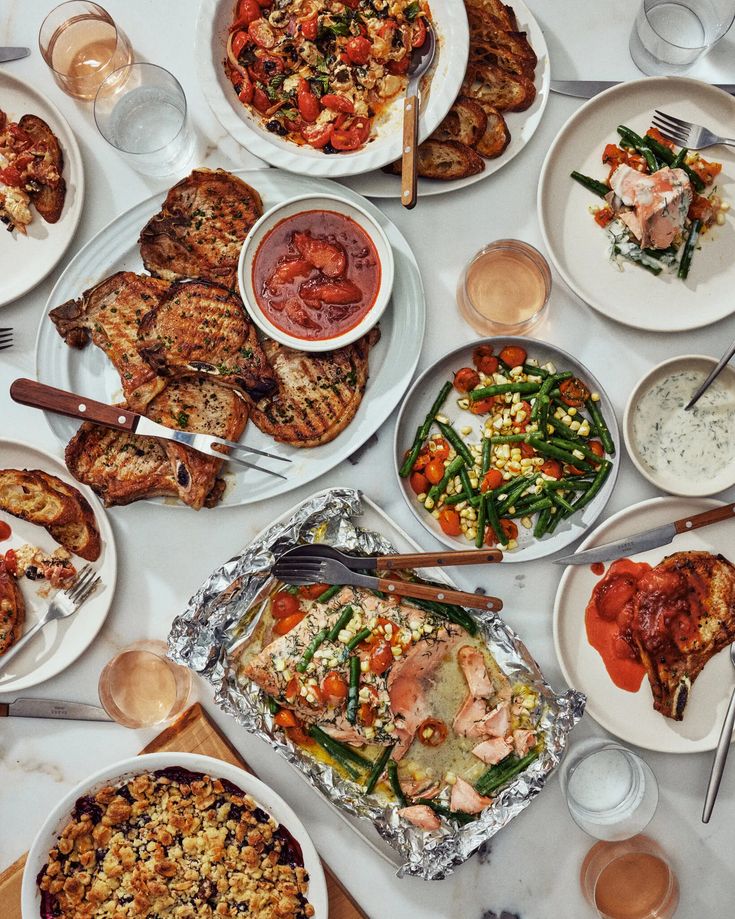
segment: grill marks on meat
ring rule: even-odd
[[[270,340],[265,340],[263,346],[278,383],[276,394],[257,403],[251,414],[254,424],[262,431],[273,436],[276,440],[297,447],[313,447],[328,443],[338,436],[352,421],[362,400],[368,377],[368,358],[370,349],[379,339],[377,328],[352,345],[327,353],[310,353],[295,351]]]
[[[236,387],[256,400],[271,393],[276,385],[274,374],[261,347],[254,327],[247,317],[240,298],[227,288],[204,281],[191,281],[173,285],[145,317],[140,326],[140,354],[155,372],[164,376],[177,377],[206,374],[225,385]]]
[[[170,189],[160,212],[151,219],[141,232],[139,241],[141,254],[145,266],[153,275],[173,281],[186,278],[203,278],[235,288],[238,259],[242,243],[249,230],[263,212],[262,201],[257,191],[235,176],[223,170],[196,169],[186,178]]]

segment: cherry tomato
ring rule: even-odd
[[[303,620],[306,614],[304,613],[297,613],[278,620],[273,628],[273,632],[279,636],[287,634]]]
[[[253,101],[254,89],[252,81],[247,73],[242,73],[242,82],[238,97],[243,104],[249,104]]]
[[[0,170],[0,182],[8,186],[19,187],[23,184],[21,174],[16,167],[11,165]]]
[[[590,391],[586,385],[576,378],[572,377],[561,382],[559,388],[561,395],[561,400],[568,406],[577,408],[582,406],[586,400],[590,398]]]
[[[248,27],[248,33],[253,42],[260,47],[269,50],[275,46],[276,42],[276,37],[271,27],[265,19],[261,18],[250,23]]]
[[[706,185],[712,184],[722,168],[722,163],[710,162],[700,158],[691,164],[691,168],[700,178]]]
[[[298,745],[306,745],[312,742],[311,737],[304,730],[300,725],[286,729],[286,734],[292,742]]]
[[[424,474],[430,483],[434,485],[438,484],[444,476],[445,472],[445,468],[444,463],[440,460],[433,460],[425,467]]]
[[[15,575],[17,574],[17,557],[14,550],[10,549],[5,554],[4,560],[6,569],[10,574]]]
[[[390,644],[386,641],[379,641],[371,651],[369,659],[370,670],[376,674],[382,674],[390,667],[393,661],[393,656]]]
[[[254,0],[240,0],[237,9],[237,18],[247,26],[252,22],[261,17],[261,10],[259,4]]]
[[[476,368],[484,374],[489,375],[497,371],[499,365],[496,357],[494,357],[492,347],[488,345],[481,345],[474,349],[472,359]]]
[[[9,538],[12,532],[10,525],[3,521],[0,521],[0,541],[5,540]]]
[[[504,518],[499,521],[501,528],[505,535],[507,540],[517,539],[518,533],[518,529],[515,523],[511,520]],[[485,531],[484,544],[490,546],[495,546],[498,542],[496,534],[492,527],[488,526]]]
[[[407,53],[401,60],[392,60],[387,64],[386,68],[389,74],[398,76],[407,74],[410,63],[410,57]]]
[[[415,472],[411,474],[409,481],[411,487],[415,494],[425,494],[428,490],[430,484],[428,479],[422,472]]]
[[[274,723],[280,727],[287,728],[299,726],[299,721],[292,711],[288,709],[282,709],[274,716]]]
[[[366,726],[370,726],[375,722],[376,716],[375,708],[368,703],[362,703],[359,707],[358,713],[359,721]]]
[[[501,486],[503,482],[503,477],[501,472],[497,469],[490,469],[484,476],[480,485],[480,491],[483,492],[491,491]]]
[[[516,346],[507,346],[501,351],[499,356],[501,360],[511,368],[524,364],[527,358],[527,353],[523,348]]]
[[[304,38],[313,42],[317,37],[318,31],[318,17],[316,13],[301,22],[301,31]]]
[[[460,392],[467,393],[479,385],[480,381],[479,374],[471,368],[462,368],[454,374],[453,386]]]
[[[323,95],[320,100],[322,107],[335,111],[349,114],[353,114],[355,110],[352,102],[347,98],[338,94],[329,93]]]
[[[419,726],[417,730],[417,736],[421,743],[427,746],[434,747],[440,746],[446,740],[448,733],[448,728],[445,722],[439,719],[433,718],[426,718]]]
[[[415,21],[411,44],[412,48],[418,48],[422,47],[426,39],[427,31],[425,22],[423,18],[419,18]]]
[[[248,68],[253,79],[258,82],[266,84],[276,75],[284,72],[284,64],[280,58],[259,49],[256,59]]]
[[[274,618],[279,619],[284,619],[300,611],[299,601],[296,596],[286,591],[280,591],[273,596],[271,600],[271,613]]]
[[[313,584],[301,586],[298,591],[300,596],[306,599],[318,599],[329,587],[329,585],[321,583]]]
[[[438,519],[442,530],[446,535],[455,536],[461,535],[461,519],[459,513],[454,509],[446,508],[441,511]]]
[[[249,41],[248,33],[244,31],[238,31],[233,38],[231,47],[234,55],[237,58]]]
[[[476,401],[470,401],[469,406],[470,412],[477,415],[488,413],[493,410],[496,405],[496,397],[492,396]]]
[[[547,459],[540,468],[541,473],[559,480],[562,476],[562,467],[559,461],[555,459]]]
[[[319,149],[323,148],[329,144],[331,140],[333,129],[333,125],[330,123],[322,126],[305,125],[301,129],[301,135],[308,144],[315,148]]]
[[[336,671],[330,671],[324,678],[321,686],[323,695],[330,701],[338,702],[347,698],[349,686],[347,682],[341,674]]]
[[[429,442],[429,453],[432,458],[442,460],[448,459],[449,451],[449,443],[442,437],[434,437]]]
[[[519,428],[519,429],[524,432],[531,420],[532,406],[527,401],[520,401],[518,411],[519,412],[523,411],[524,415],[523,419],[519,419],[517,413],[513,418],[513,422],[514,426]]]
[[[348,40],[345,45],[345,52],[351,62],[358,65],[364,65],[369,62],[372,50],[372,44],[368,39],[362,36],[357,36]]]
[[[265,112],[271,105],[271,101],[263,90],[257,85],[253,90],[253,105],[261,113]]]
[[[368,139],[370,131],[370,122],[369,118],[359,117],[352,121],[348,127],[335,128],[332,133],[331,143],[334,148],[341,151],[349,151],[357,149],[363,145]]]
[[[320,113],[319,102],[304,78],[300,78],[297,94],[299,113],[304,120],[311,123],[315,121]]]
[[[294,675],[289,681],[284,691],[284,695],[287,700],[293,701],[300,697],[301,684],[298,676]]]
[[[601,442],[597,440],[589,440],[588,445],[589,449],[597,456],[601,458],[604,457],[604,448]]]
[[[523,458],[531,458],[535,456],[536,452],[534,448],[529,444],[523,442],[520,444],[521,456]]]

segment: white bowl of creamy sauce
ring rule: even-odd
[[[698,355],[684,355],[662,362],[641,379],[630,396],[625,411],[623,427],[625,444],[633,463],[643,476],[663,491],[680,496],[703,496],[715,494],[735,484],[735,371],[728,365],[689,411],[684,408],[717,362],[714,358]]]

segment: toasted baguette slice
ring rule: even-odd
[[[510,73],[497,65],[489,64],[469,64],[462,88],[462,93],[481,103],[489,104],[499,111],[524,111],[532,105],[536,95],[535,84],[528,77]]]
[[[5,652],[20,638],[25,617],[25,606],[23,596],[17,583],[5,566],[4,558],[0,554],[0,656]]]
[[[73,500],[78,508],[77,519],[67,524],[51,525],[46,528],[56,541],[70,552],[88,561],[95,561],[100,557],[102,547],[100,534],[92,507],[78,489],[55,476],[37,469],[36,474],[45,480],[50,487]]]
[[[66,184],[62,174],[64,163],[63,153],[56,137],[46,122],[36,115],[26,114],[20,119],[19,126],[32,137],[35,149],[39,144],[44,145],[46,150],[46,160],[53,166],[60,177],[60,181],[53,187],[42,183],[39,190],[30,192],[30,198],[36,209],[46,222],[53,224],[60,219],[63,209],[66,193]]]
[[[485,167],[484,161],[471,147],[453,140],[441,141],[429,139],[419,145],[417,152],[417,174],[422,177],[440,180],[449,180],[463,178],[483,171]],[[397,175],[401,175],[401,161],[399,160],[383,168],[385,172]]]
[[[511,135],[503,115],[491,106],[482,104],[487,118],[487,124],[485,132],[474,147],[481,156],[489,159],[496,158],[504,152],[511,140]]]
[[[513,8],[502,3],[502,0],[465,0],[465,6],[469,12],[474,10],[484,16],[493,16],[502,24],[502,28],[512,31],[517,29],[517,21]]]
[[[486,132],[488,118],[482,106],[477,102],[465,96],[458,96],[448,113],[438,127],[432,134],[430,139],[440,141],[456,141],[474,148]]]
[[[470,34],[469,64],[489,63],[498,65],[514,73],[533,77],[538,59],[524,32],[507,30],[496,16],[482,14],[477,10],[469,9],[468,14]]]
[[[45,527],[70,523],[76,519],[77,507],[72,499],[56,490],[34,471],[26,470],[5,469],[0,471],[0,508],[19,518]]]

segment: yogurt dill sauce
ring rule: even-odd
[[[708,372],[695,370],[681,370],[668,375],[650,388],[639,400],[634,410],[633,433],[641,460],[654,472],[667,474],[680,479],[705,479],[717,477],[726,465],[735,460],[735,392],[720,379],[716,380],[688,412],[684,410],[696,389],[706,378]]]

